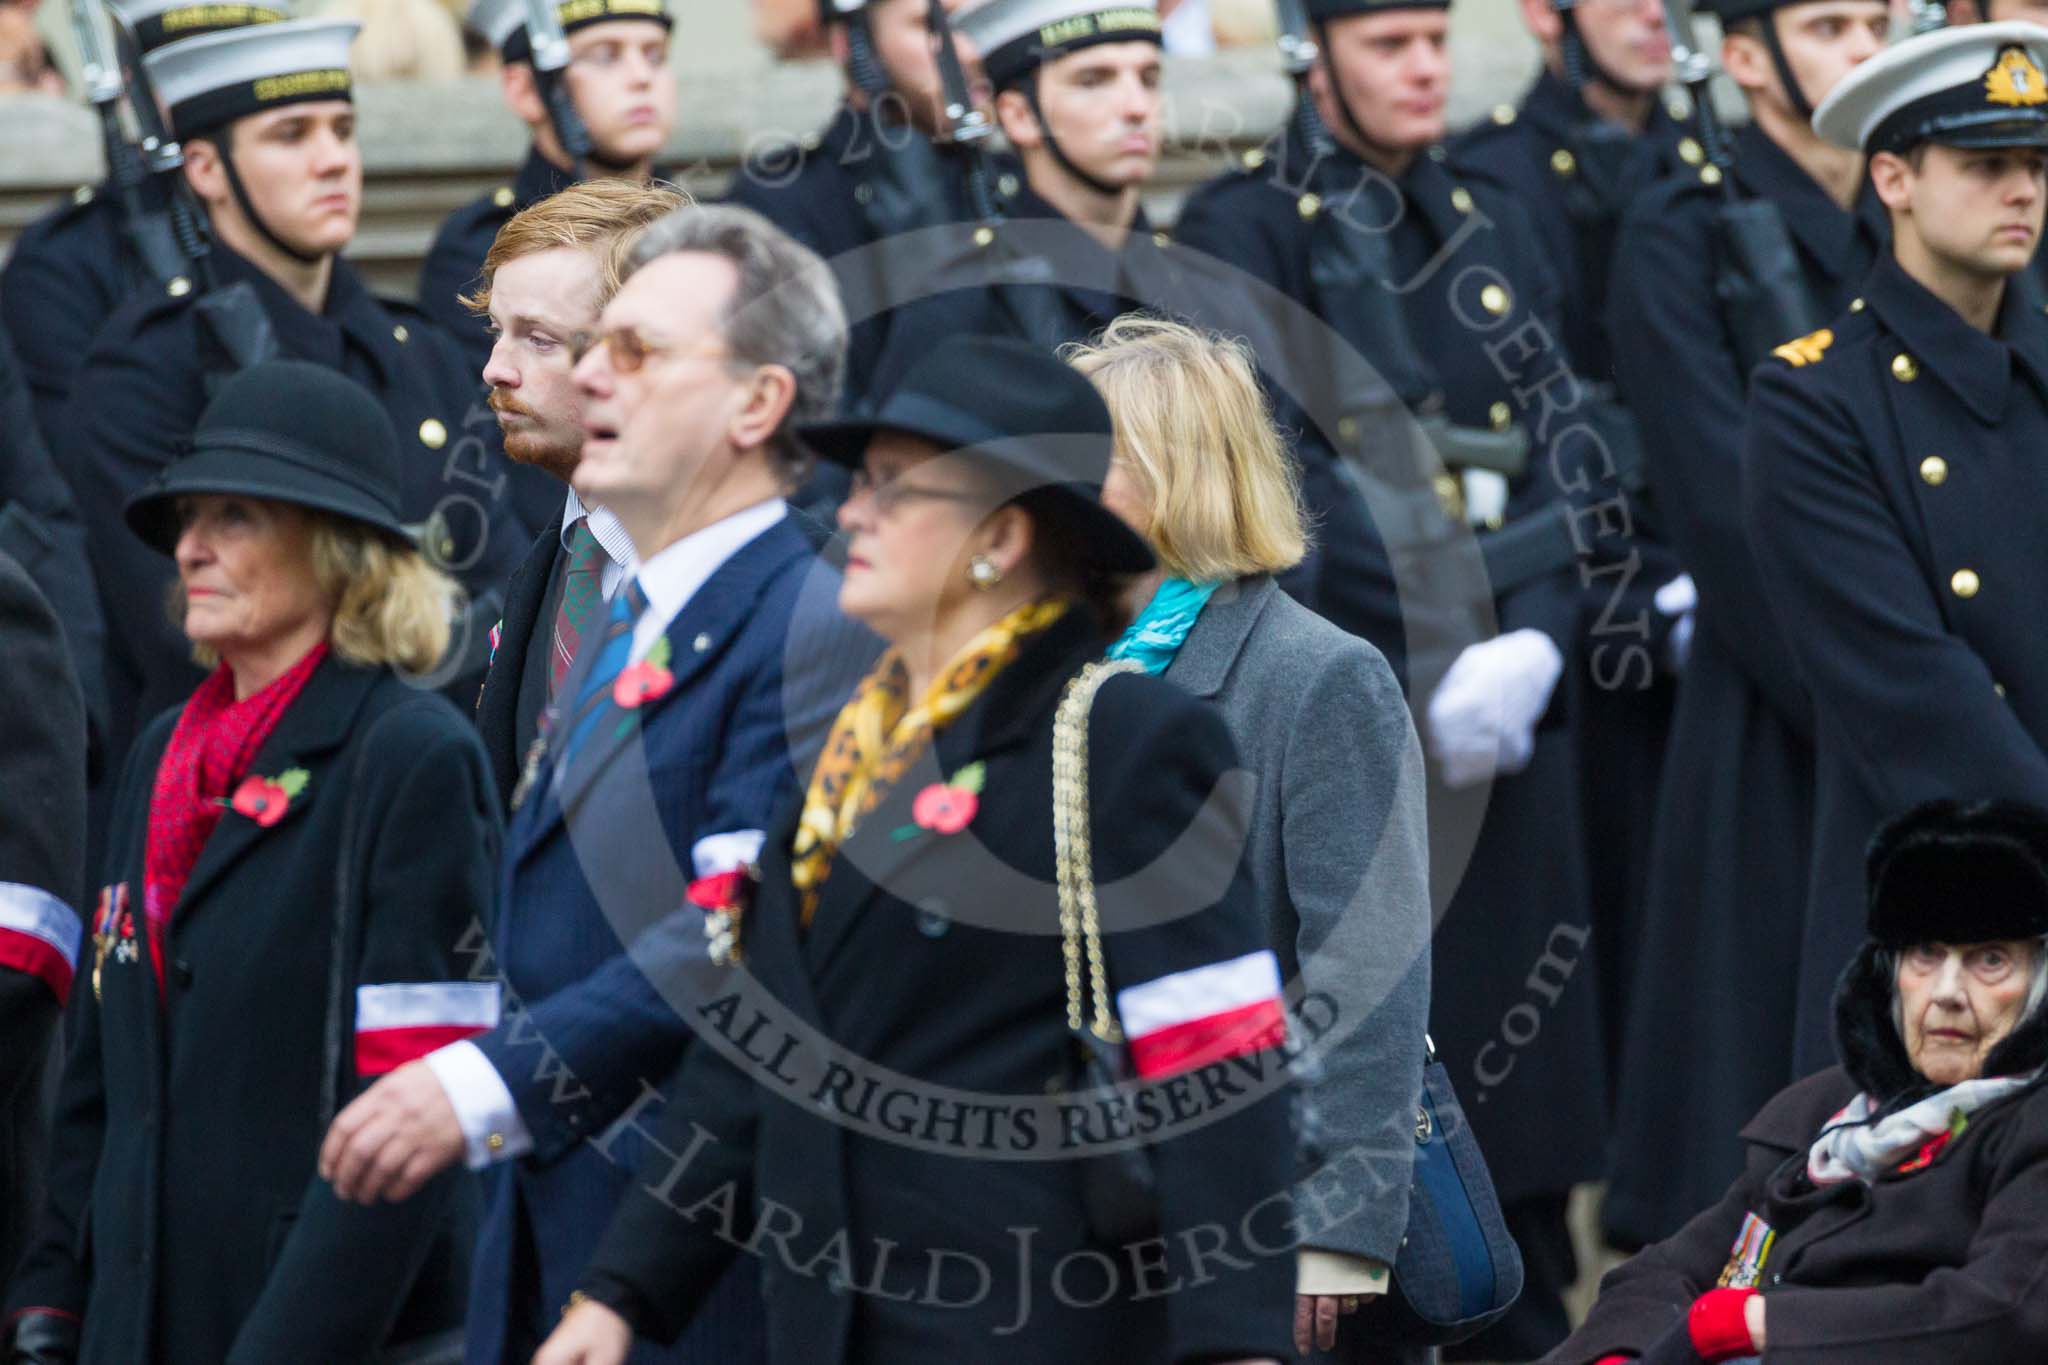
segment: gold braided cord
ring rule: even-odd
[[[1115,1044],[1123,1039],[1111,1007],[1093,875],[1088,792],[1088,719],[1095,695],[1106,681],[1117,674],[1141,671],[1141,665],[1131,659],[1089,664],[1068,683],[1055,716],[1053,739],[1053,821],[1059,913],[1063,939],[1069,1029],[1079,1030],[1083,1025],[1084,995],[1092,997],[1093,1016],[1088,1025],[1098,1038]],[[1082,980],[1084,949],[1087,984],[1085,993]]]

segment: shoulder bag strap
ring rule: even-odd
[[[1101,1041],[1120,1043],[1123,1038],[1110,1004],[1093,877],[1088,790],[1088,721],[1094,698],[1101,685],[1117,674],[1141,671],[1141,665],[1131,660],[1091,662],[1068,683],[1055,716],[1053,736],[1053,817],[1058,893],[1067,986],[1067,1020],[1070,1030],[1081,1031],[1089,1003],[1093,1018],[1085,1018],[1086,1025]]]

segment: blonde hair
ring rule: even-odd
[[[1129,475],[1151,510],[1145,534],[1169,574],[1200,582],[1279,572],[1300,563],[1308,547],[1297,471],[1270,416],[1249,349],[1242,342],[1162,319],[1132,313],[1114,320],[1092,344],[1072,344],[1062,353],[1101,393],[1115,422],[1114,460]]]
[[[327,640],[334,654],[355,664],[424,673],[433,669],[447,652],[461,589],[415,549],[357,522],[295,504],[257,499],[303,517],[306,556],[319,592],[334,606]],[[170,617],[182,630],[188,601],[182,581],[173,578],[166,598]],[[201,667],[212,668],[221,661],[213,646],[194,642],[191,656]]]
[[[552,249],[571,248],[596,256],[600,270],[599,307],[609,302],[624,280],[627,254],[647,226],[694,202],[687,192],[661,181],[644,185],[620,179],[597,179],[575,185],[536,202],[513,216],[498,232],[481,266],[482,285],[457,301],[478,315],[488,314],[494,273],[508,262]]]
[[[328,641],[335,654],[351,662],[424,674],[434,668],[446,653],[451,635],[451,622],[460,589],[417,550],[397,543],[364,525],[316,513],[312,522],[310,554],[314,576],[322,593],[336,604]]]

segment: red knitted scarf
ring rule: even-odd
[[[163,946],[170,918],[207,840],[226,811],[225,800],[328,651],[324,640],[282,675],[246,699],[235,700],[233,675],[224,664],[201,684],[184,707],[159,765],[150,805],[144,876],[144,916],[151,957],[161,996],[163,985]]]

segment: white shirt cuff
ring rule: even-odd
[[[463,1040],[430,1052],[422,1059],[442,1087],[454,1111],[464,1136],[466,1165],[472,1170],[482,1170],[497,1162],[513,1159],[532,1150],[533,1140],[519,1113],[510,1091],[486,1056],[471,1041]]]
[[[1298,1252],[1297,1294],[1324,1296],[1360,1296],[1384,1294],[1389,1286],[1389,1269],[1384,1263],[1343,1253],[1304,1248]]]

